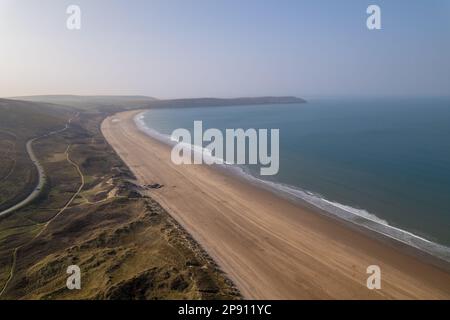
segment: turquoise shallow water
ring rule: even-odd
[[[278,175],[259,177],[259,166],[247,166],[244,170],[253,176],[286,187],[305,192],[305,196],[312,196],[326,200],[326,205],[334,205],[339,208],[412,233],[421,237],[446,246],[450,246],[450,98],[417,98],[413,99],[324,99],[312,100],[305,104],[225,107],[152,110],[145,113],[142,120],[148,127],[169,136],[175,128],[193,129],[193,121],[202,120],[204,128],[217,128],[223,130],[227,128],[280,128],[280,170]]]

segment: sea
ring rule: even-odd
[[[260,176],[260,165],[229,165],[234,172],[274,192],[293,200],[305,201],[332,216],[394,239],[450,262],[450,98],[443,97],[385,98],[349,98],[310,98],[307,103],[217,107],[205,108],[153,109],[138,115],[135,120],[141,129],[155,138],[171,144],[171,134],[175,129],[184,128],[193,131],[194,121],[203,121],[203,129],[216,128],[223,132],[227,129],[279,129],[280,139],[280,165],[278,174],[271,176]]]

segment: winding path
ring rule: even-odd
[[[43,228],[29,241],[15,248],[14,248],[12,256],[12,262],[9,276],[0,292],[0,298],[4,294],[10,282],[14,276],[15,269],[17,262],[17,255],[20,249],[27,245],[31,243],[41,235],[47,228],[50,224],[52,222],[62,214],[65,210],[69,208],[73,201],[80,193],[84,187],[85,183],[85,179],[83,174],[78,164],[71,160],[69,155],[70,145],[66,148],[66,159],[77,171],[80,177],[81,183],[78,189],[62,208],[54,216],[44,223],[36,224],[39,225],[43,225]]]
[[[30,194],[23,200],[9,208],[0,212],[0,217],[8,214],[22,208],[27,205],[38,197],[45,183],[46,179],[45,172],[42,166],[38,160],[33,150],[32,145],[37,140],[56,134],[63,132],[69,128],[69,126],[73,119],[77,117],[79,113],[77,113],[73,118],[69,119],[64,128],[59,130],[50,132],[42,136],[28,140],[26,144],[26,149],[29,156],[31,160],[36,168],[38,172],[38,182],[36,186]]]

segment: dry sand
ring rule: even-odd
[[[136,127],[133,118],[138,112],[133,111],[118,114],[108,118],[102,123],[102,131],[107,140],[130,168],[142,184],[160,183],[165,187],[151,191],[151,196],[156,200],[191,233],[235,283],[245,298],[255,299],[450,299],[450,274],[390,246],[378,241],[305,207],[290,202],[268,191],[259,188],[205,165],[175,166],[170,159],[170,148],[146,135]],[[382,273],[382,290],[369,290],[366,286],[367,275],[366,270],[369,265],[379,265]]]

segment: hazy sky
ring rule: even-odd
[[[222,97],[268,95],[296,95],[305,97],[319,95],[450,95],[450,0],[350,0],[344,1],[328,0],[179,0],[143,1],[105,0],[0,0],[0,93],[1,97],[40,94],[144,94],[162,98],[212,96]],[[82,12],[82,28],[78,32],[66,29],[66,8],[72,4],[80,5]],[[382,30],[369,31],[366,26],[368,4],[378,4],[382,11]]]

